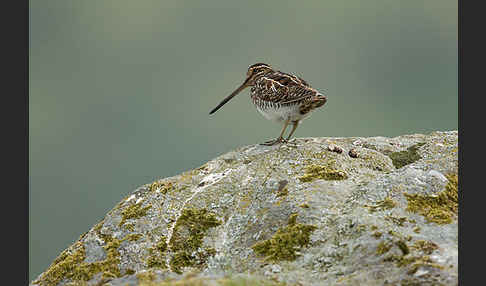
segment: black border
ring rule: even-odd
[[[485,59],[484,54],[485,49],[484,40],[484,9],[481,9],[483,5],[473,5],[473,3],[483,3],[478,1],[458,1],[458,106],[459,110],[458,127],[458,134],[459,150],[458,154],[459,192],[459,239],[458,243],[459,271],[459,285],[482,285],[484,279],[482,275],[483,268],[484,237],[482,233],[484,226],[484,200],[481,198],[484,192],[484,182],[478,181],[485,177],[484,164],[484,140],[481,136],[485,129],[484,106],[479,100],[483,98],[485,93],[484,78]]]
[[[29,188],[28,163],[29,153],[28,142],[29,128],[28,123],[29,119],[28,114],[29,107],[28,96],[29,19],[28,0],[19,1],[8,1],[2,2],[0,18],[0,26],[2,30],[2,41],[0,46],[2,50],[2,88],[0,120],[3,126],[1,136],[3,160],[2,183],[2,227],[3,249],[8,252],[3,254],[6,259],[6,266],[2,271],[5,275],[3,284],[14,285],[29,285],[29,235]]]

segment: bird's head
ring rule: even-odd
[[[272,71],[272,67],[270,65],[263,63],[257,63],[252,65],[251,64],[248,68],[247,73],[247,78],[245,82],[248,86],[253,85],[257,77],[258,77],[270,71]]]
[[[262,75],[272,70],[271,66],[267,64],[261,63],[255,63],[257,64],[250,65],[248,68],[247,72],[247,76],[244,82],[232,93],[228,96],[217,106],[209,113],[212,114],[215,112],[225,104],[231,99],[247,87],[252,86],[254,85],[257,78]]]

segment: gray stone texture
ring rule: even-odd
[[[450,177],[458,174],[458,131],[449,131],[393,137],[300,138],[283,145],[271,146],[249,145],[224,154],[198,168],[139,187],[110,211],[103,220],[86,233],[41,275],[30,285],[169,285],[175,281],[188,281],[186,285],[244,285],[250,283],[257,285],[382,285],[458,285],[458,235],[457,210],[450,223],[435,223],[419,212],[408,209],[410,202],[405,194],[434,198],[446,189]],[[309,242],[286,250],[286,240],[279,247],[294,254],[294,259],[272,259],[252,247],[275,236],[279,230],[285,234],[286,226],[298,225],[316,227],[308,233]]]

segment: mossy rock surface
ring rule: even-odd
[[[107,215],[60,255],[31,285],[409,285],[458,285],[457,208],[458,189],[457,130],[394,137],[300,138],[284,145],[272,146],[251,145],[239,148],[218,157],[193,170],[187,171],[179,175],[150,182],[129,193]],[[329,151],[331,145],[343,148],[341,153]],[[351,157],[348,151],[352,149],[360,156]]]

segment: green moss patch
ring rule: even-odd
[[[156,268],[165,269],[166,267],[166,265],[163,259],[164,258],[162,258],[158,256],[152,255],[147,258],[146,263],[148,268]]]
[[[385,220],[389,221],[397,225],[397,226],[401,226],[403,227],[407,222],[411,224],[415,224],[416,222],[415,220],[407,218],[408,217],[398,217],[391,215],[389,215],[385,217]]]
[[[408,201],[407,211],[408,211],[420,214],[425,217],[427,221],[439,224],[447,224],[452,223],[453,219],[457,217],[458,209],[458,179],[457,174],[449,174],[447,177],[449,181],[444,190],[434,195],[404,194]]]
[[[252,246],[252,248],[258,255],[265,256],[265,261],[294,260],[297,258],[297,252],[300,248],[308,245],[310,241],[310,235],[317,227],[313,225],[307,225],[296,222],[297,214],[292,214],[289,219],[288,225],[277,230],[277,231],[270,239],[259,242]]]
[[[396,206],[396,202],[392,199],[389,197],[384,198],[386,199],[376,202],[376,204],[374,205],[365,205],[369,210],[370,213],[373,213],[377,211],[386,210],[394,208]]]
[[[143,202],[139,202],[141,203],[134,204],[125,208],[122,212],[122,219],[119,224],[119,226],[122,226],[129,219],[134,219],[142,217],[146,215],[148,210],[153,206],[149,205],[145,207],[142,207]]]
[[[167,248],[167,245],[165,236],[161,236],[160,240],[159,241],[155,246],[156,247],[150,248],[148,249],[149,253],[149,257],[148,257],[146,262],[148,268],[159,268],[164,269],[166,268],[165,259],[166,252]]]
[[[163,253],[167,250],[167,245],[165,240],[165,236],[162,236],[159,242],[157,243],[155,248],[158,252]]]
[[[376,238],[377,239],[378,239],[382,236],[382,232],[376,231],[372,233],[372,236]]]
[[[406,255],[410,253],[410,250],[408,246],[403,240],[398,240],[400,241],[396,241],[395,243],[399,248],[402,251],[403,255]]]
[[[315,165],[311,165],[306,168],[306,173],[302,176],[299,178],[301,182],[310,182],[317,179],[332,180],[343,180],[348,178],[348,176],[345,171],[328,167],[328,166]]]
[[[413,248],[421,251],[428,255],[432,254],[432,252],[438,248],[437,244],[434,243],[430,241],[421,240],[417,240],[412,247]]]
[[[394,242],[387,242],[383,241],[378,244],[376,251],[377,254],[380,255],[387,253],[393,246],[394,245],[395,245],[401,250],[402,254],[402,255],[406,255],[410,253],[410,250],[408,246],[404,240],[398,240]]]
[[[143,238],[143,235],[139,233],[135,234],[128,234],[123,240],[133,241],[132,242],[139,240],[142,236]]]
[[[394,262],[397,267],[410,267],[410,269],[406,272],[411,275],[415,273],[420,267],[432,267],[440,269],[444,269],[444,266],[434,262],[429,256],[418,256],[406,255],[402,256],[396,255],[391,255],[384,259],[385,262]]]
[[[403,167],[407,165],[422,159],[422,158],[418,152],[417,153],[419,147],[423,146],[426,143],[419,143],[409,147],[406,151],[394,152],[387,155],[391,158],[391,159],[394,166],[398,169]]]
[[[156,276],[152,271],[148,270],[150,271],[145,271],[137,273],[136,276],[138,280],[139,285],[152,285],[152,283],[156,278]]]
[[[283,189],[277,192],[276,196],[279,197],[283,197],[288,195],[288,190],[287,188],[283,188]]]
[[[412,254],[410,250],[419,250],[427,254],[431,254],[436,245],[432,243],[424,241],[418,241],[410,248],[404,240],[399,240],[394,243],[401,251],[402,255],[395,254],[391,254],[385,257],[383,261],[386,262],[394,262],[397,267],[411,267],[407,272],[409,274],[413,274],[421,267],[432,267],[442,269],[445,267],[432,261],[430,257],[426,255],[420,255]],[[379,254],[383,254],[389,251],[392,245],[383,242],[378,245],[377,252]]]
[[[154,192],[154,191],[158,190],[164,194],[166,194],[169,190],[173,189],[173,185],[172,182],[164,182],[159,180],[152,183],[148,186],[150,192]]]
[[[120,262],[118,248],[121,242],[120,240],[105,236],[104,238],[106,245],[103,247],[106,252],[106,260],[98,261],[91,263],[84,262],[86,257],[84,245],[79,241],[70,248],[62,252],[60,256],[56,259],[36,283],[43,285],[55,285],[64,279],[69,279],[76,282],[81,282],[90,280],[96,273],[103,273],[103,279],[108,278],[120,277],[121,274],[118,266]]]
[[[47,285],[55,285],[65,278],[69,279],[75,276],[76,268],[85,260],[85,250],[83,245],[81,242],[77,242],[70,248],[65,250],[58,256],[47,270],[43,274],[38,280],[34,281],[34,284]]]
[[[302,208],[305,208],[306,209],[311,207],[306,203],[302,203],[304,204],[298,205]]]
[[[177,251],[173,256],[170,261],[170,266],[173,271],[177,273],[181,274],[184,267],[188,267],[193,266],[196,264],[196,259],[190,252],[186,251]]]
[[[379,255],[381,255],[386,253],[391,249],[392,245],[392,244],[387,243],[382,241],[382,242],[379,243],[377,247],[376,252]]]
[[[125,223],[127,224],[124,224],[125,229],[129,230],[129,231],[133,232],[135,231],[135,227],[134,224],[130,223]]]
[[[173,231],[173,234],[169,243],[170,249],[175,253],[170,262],[171,269],[177,273],[181,273],[182,267],[197,266],[204,264],[207,258],[216,252],[211,249],[200,249],[203,243],[204,236],[208,229],[218,226],[222,223],[217,219],[215,214],[210,212],[205,209],[184,209],[177,221]]]
[[[405,222],[407,222],[407,218],[405,217],[386,216],[385,219],[385,220],[390,221],[395,224],[399,226],[404,226]]]

